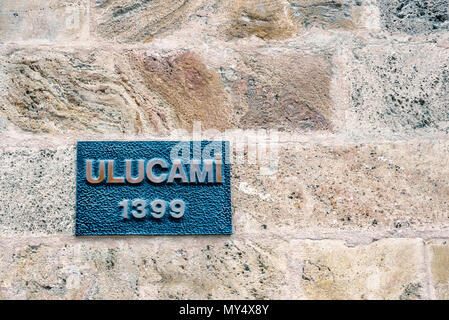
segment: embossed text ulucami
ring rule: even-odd
[[[135,234],[139,235],[186,234],[232,234],[230,182],[229,143],[220,141],[183,142],[169,141],[88,141],[78,142],[77,151],[76,235],[118,235]]]

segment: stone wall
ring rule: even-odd
[[[227,0],[27,0],[0,0],[0,299],[153,299],[157,298],[240,299],[448,299],[449,295],[449,0]],[[182,128],[190,132],[196,121],[205,129],[239,129],[249,133],[274,128],[279,136],[279,158],[277,172],[263,175],[257,163],[232,163],[233,236],[74,237],[75,173],[76,140],[132,140],[167,139]]]

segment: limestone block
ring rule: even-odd
[[[350,133],[359,136],[374,136],[385,137],[414,135],[418,132],[432,132],[439,131],[447,134],[449,127],[449,114],[446,109],[449,102],[449,51],[445,48],[432,43],[414,44],[380,45],[369,45],[353,50],[353,54],[348,54],[352,62],[347,64],[348,68],[343,68],[346,72],[349,83],[349,105],[346,112],[346,123]]]
[[[279,150],[279,162],[276,174],[266,176],[260,174],[258,164],[232,166],[232,198],[235,209],[234,222],[236,233],[271,233],[289,235],[307,234],[309,230],[313,236],[323,237],[326,232],[337,232],[341,230],[364,232],[400,234],[422,230],[446,232],[449,225],[448,185],[449,181],[449,146],[446,140],[430,142],[405,142],[374,144],[324,145],[310,145],[298,143],[283,144]]]
[[[301,270],[296,276],[301,279],[301,288],[305,299],[393,299],[397,300],[422,299],[428,298],[428,289],[426,284],[423,243],[421,239],[383,239],[367,245],[362,245],[351,247],[341,242],[329,240],[317,241],[303,241],[293,242],[292,246],[294,254],[291,259],[296,263],[301,263]]]
[[[287,245],[285,241],[269,239],[260,240],[242,239],[235,239],[228,237],[155,237],[119,239],[109,238],[83,238],[73,239],[69,237],[46,239],[34,238],[15,240],[4,238],[0,240],[1,255],[0,268],[0,294],[1,298],[44,299],[258,299],[294,297],[295,292],[289,292],[286,274],[288,269],[287,256]]]
[[[0,234],[15,236],[22,234],[74,234],[75,204],[75,147],[30,148],[0,147],[0,192],[2,200],[0,204]]]
[[[245,129],[258,128],[308,132],[313,131],[332,131],[334,127],[334,116],[339,112],[333,109],[330,93],[331,79],[331,64],[325,54],[305,54],[301,52],[289,50],[285,53],[280,50],[264,52],[246,50],[238,55],[238,64],[233,67],[224,67],[220,69],[225,88],[229,91],[234,103],[235,112],[239,120],[238,126]]]
[[[1,59],[5,66],[6,88],[0,110],[4,116],[22,130],[33,132],[55,133],[82,132],[123,134],[168,133],[171,129],[190,128],[193,121],[201,121],[204,127],[223,129],[230,126],[232,109],[218,73],[205,65],[202,59],[198,54],[188,51],[177,51],[162,55],[159,51],[145,50],[125,50],[85,49],[61,51],[42,48],[36,49],[27,48],[16,50]]]
[[[449,300],[449,253],[448,240],[444,239],[428,240],[427,245],[429,249],[430,263],[430,268],[432,279],[432,283],[434,288],[435,298],[440,299]]]
[[[427,1],[419,0],[415,1],[397,0],[379,0],[378,4],[381,14],[381,19],[384,26],[389,32],[401,32],[409,34],[426,34],[449,29],[449,1],[445,0],[433,0]]]
[[[55,42],[68,42],[87,39],[89,35],[88,16],[88,0],[53,0],[49,1],[41,0],[29,0],[25,1],[9,0],[3,0],[0,4],[0,42],[8,43],[13,42],[15,43],[24,41],[29,42],[37,41],[54,43]]]
[[[151,41],[156,35],[169,33],[182,27],[199,8],[203,1],[199,0],[161,0],[151,1],[121,0],[117,1],[97,0],[91,0],[91,20],[93,36],[108,41],[114,41],[127,43],[134,42],[141,42],[143,43]]]
[[[172,50],[140,49],[114,50],[81,48],[77,50],[53,50],[41,47],[34,49],[30,48],[6,49],[6,53],[1,58],[5,80],[0,98],[0,111],[5,118],[24,131],[39,133],[74,133],[79,132],[125,134],[168,134],[175,129],[191,129],[194,121],[200,121],[205,129],[224,130],[228,128],[268,128],[291,131],[334,131],[334,117],[339,111],[333,108],[330,95],[331,67],[329,60],[324,54],[304,54],[294,50],[261,54],[251,51],[236,52],[229,58],[225,52],[222,65],[213,64],[194,50]],[[233,66],[228,60],[237,59],[237,64]]]

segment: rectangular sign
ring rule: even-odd
[[[232,234],[232,226],[229,149],[229,142],[220,141],[84,141],[77,144],[76,219],[75,232],[77,236],[88,235],[185,235]]]

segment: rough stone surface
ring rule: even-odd
[[[330,64],[324,55],[306,55],[296,52],[281,54],[274,52],[255,53],[251,52],[245,52],[240,55],[240,63],[234,68],[225,68],[221,69],[223,81],[226,87],[230,92],[233,99],[236,112],[240,117],[239,126],[243,128],[269,128],[283,130],[297,130],[301,131],[320,130],[332,130],[333,111],[330,100]]]
[[[177,117],[184,126],[191,127],[194,121],[201,121],[206,129],[210,127],[215,129],[222,130],[230,126],[232,111],[232,106],[228,101],[228,97],[225,91],[219,75],[216,71],[210,69],[203,63],[201,58],[198,54],[191,52],[178,52],[162,58],[155,55],[144,53],[132,60],[133,66],[137,67],[142,78],[145,86],[151,90],[155,90],[169,105],[173,107]]]
[[[294,242],[293,247],[302,248],[294,251],[297,253],[302,249],[301,254],[293,257],[295,263],[301,263],[301,270],[296,276],[301,278],[301,286],[304,296],[309,299],[399,299],[403,300],[428,298],[428,288],[425,280],[424,257],[424,248],[422,240],[416,239],[384,239],[365,246],[349,247],[339,241],[306,241]]]
[[[449,223],[448,185],[449,179],[449,146],[446,141],[413,143],[358,144],[350,146],[302,146],[289,143],[281,146],[278,172],[271,176],[260,175],[258,165],[232,164],[232,201],[234,209],[234,232],[238,234],[251,234],[258,233],[292,235],[326,232],[343,230],[350,231],[364,230],[372,232],[388,232],[395,235],[414,230],[434,230],[437,224],[439,230],[447,230]],[[0,216],[0,230],[3,235],[34,234],[73,234],[74,226],[75,180],[75,147],[7,147],[2,148],[0,155],[1,191]]]
[[[293,14],[293,20],[305,30],[315,27],[323,29],[354,29],[361,26],[361,22],[360,20],[362,13],[362,5],[368,1],[337,0],[335,1],[309,0],[288,0]]]
[[[173,50],[165,54],[152,50],[142,50],[112,51],[81,49],[77,52],[39,49],[35,50],[20,49],[12,51],[3,59],[6,76],[6,95],[0,109],[11,122],[24,131],[54,133],[75,132],[120,133],[129,134],[166,133],[175,128],[191,128],[194,121],[202,121],[202,127],[222,130],[235,126],[246,128],[272,128],[304,131],[317,130],[331,130],[334,112],[330,100],[330,64],[324,55],[299,53],[294,50],[284,55],[277,53],[258,54],[250,51],[234,54],[241,62],[232,68],[225,62],[217,70],[211,66],[195,51]]]
[[[86,239],[56,238],[51,241],[37,238],[32,238],[21,241],[12,241],[6,238],[0,239],[1,255],[0,297],[4,299],[170,299],[247,299],[286,298],[289,286],[286,281],[287,263],[287,246],[285,241],[276,240],[256,241],[245,239],[240,240],[227,237],[191,237],[182,239],[166,237],[154,238],[114,239]]]
[[[83,52],[78,53],[43,50],[24,50],[13,51],[5,60],[7,76],[8,94],[2,108],[8,118],[21,129],[33,132],[46,132],[53,133],[71,130],[84,130],[100,132],[107,130],[132,133],[143,129],[142,121],[147,119],[138,104],[144,101],[131,85],[114,69],[115,64],[113,55],[108,59],[95,53]]]
[[[366,2],[349,0],[328,1],[312,0],[305,1],[291,0],[255,0],[219,1],[141,1],[137,2],[132,0],[112,1],[97,0],[92,2],[92,16],[93,34],[100,39],[108,41],[147,43],[160,38],[188,30],[196,31],[201,38],[205,35],[226,41],[254,37],[265,40],[279,40],[288,39],[305,33],[314,28],[325,30],[352,30],[365,28],[370,19],[372,6],[371,0]]]
[[[34,234],[49,233],[47,234],[74,234],[75,182],[75,151],[74,147],[52,148],[30,148],[0,147],[0,193],[2,201],[0,203],[0,234],[5,235]]]
[[[263,39],[279,39],[286,38],[293,35],[295,28],[292,19],[293,13],[286,1],[279,1],[261,0],[257,1],[249,0],[237,0],[229,3],[227,10],[229,14],[226,33],[231,38],[245,38],[253,35]]]
[[[126,0],[115,1],[103,0],[93,0],[91,2],[93,31],[96,36],[110,41],[129,42],[150,42],[155,35],[166,33],[180,27],[184,24],[200,5],[204,1],[194,0],[162,0],[150,1],[146,0],[142,1]]]
[[[180,0],[38,0],[22,1],[0,0],[0,298],[111,299],[181,298],[188,299],[297,299],[449,299],[449,266],[447,244],[449,240],[449,10],[448,0],[236,0],[232,1]],[[218,131],[234,130],[227,138],[242,146],[243,163],[232,162],[233,235],[228,237],[74,237],[75,195],[75,145],[78,140],[201,140],[204,136],[188,136],[199,123],[207,137],[223,140]],[[270,149],[277,136],[280,140],[278,157],[263,152],[263,142]]]
[[[432,279],[433,284],[435,292],[435,298],[449,300],[449,268],[448,270],[449,262],[449,248],[447,239],[443,239],[439,240],[434,240],[427,242],[430,249],[430,255]]]
[[[281,146],[278,173],[272,176],[260,176],[256,165],[234,165],[232,169],[233,187],[232,193],[235,210],[235,232],[272,232],[276,234],[293,235],[315,229],[315,234],[321,235],[326,230],[362,230],[374,232],[388,232],[395,235],[412,230],[447,230],[449,223],[448,185],[449,181],[449,145],[446,140],[439,142],[422,142],[371,144],[360,144],[337,146],[288,144]]]
[[[375,46],[369,45],[353,51],[353,62],[350,66],[348,77],[351,84],[350,106],[346,113],[348,130],[361,135],[371,134],[383,136],[408,134],[412,131],[421,130],[421,131],[438,130],[445,132],[449,129],[449,114],[446,107],[449,102],[449,49],[433,44],[419,44],[384,46]]]
[[[168,132],[168,129],[188,127],[195,121],[201,121],[204,127],[211,127],[222,129],[229,126],[231,107],[226,100],[226,95],[218,73],[208,68],[197,54],[189,52],[173,52],[166,56],[150,51],[124,51],[82,50],[77,51],[31,50],[24,49],[11,52],[4,60],[7,77],[7,89],[6,102],[2,104],[1,109],[14,124],[26,131],[56,133],[75,131],[126,133],[130,134]]]
[[[181,243],[174,237],[154,238],[135,238],[126,240],[109,238],[98,239],[57,237],[51,240],[42,238],[28,238],[12,242],[7,238],[0,239],[1,257],[0,297],[4,298],[53,299],[150,299],[158,298],[225,299],[331,298],[362,299],[417,299],[426,297],[428,289],[423,278],[423,242],[418,239],[384,239],[371,244],[350,247],[339,241],[288,241],[267,238],[257,240],[222,237],[198,237],[185,239]]]
[[[381,19],[386,29],[392,32],[403,32],[409,34],[429,33],[434,31],[447,30],[449,26],[449,1],[445,0],[417,0],[413,1],[405,0],[382,0],[378,1],[381,14]]]
[[[0,4],[0,42],[9,42],[32,41],[38,40],[46,42],[61,42],[79,40],[85,39],[88,35],[88,0],[53,0],[49,1],[41,0],[26,1],[6,0],[2,0]]]

